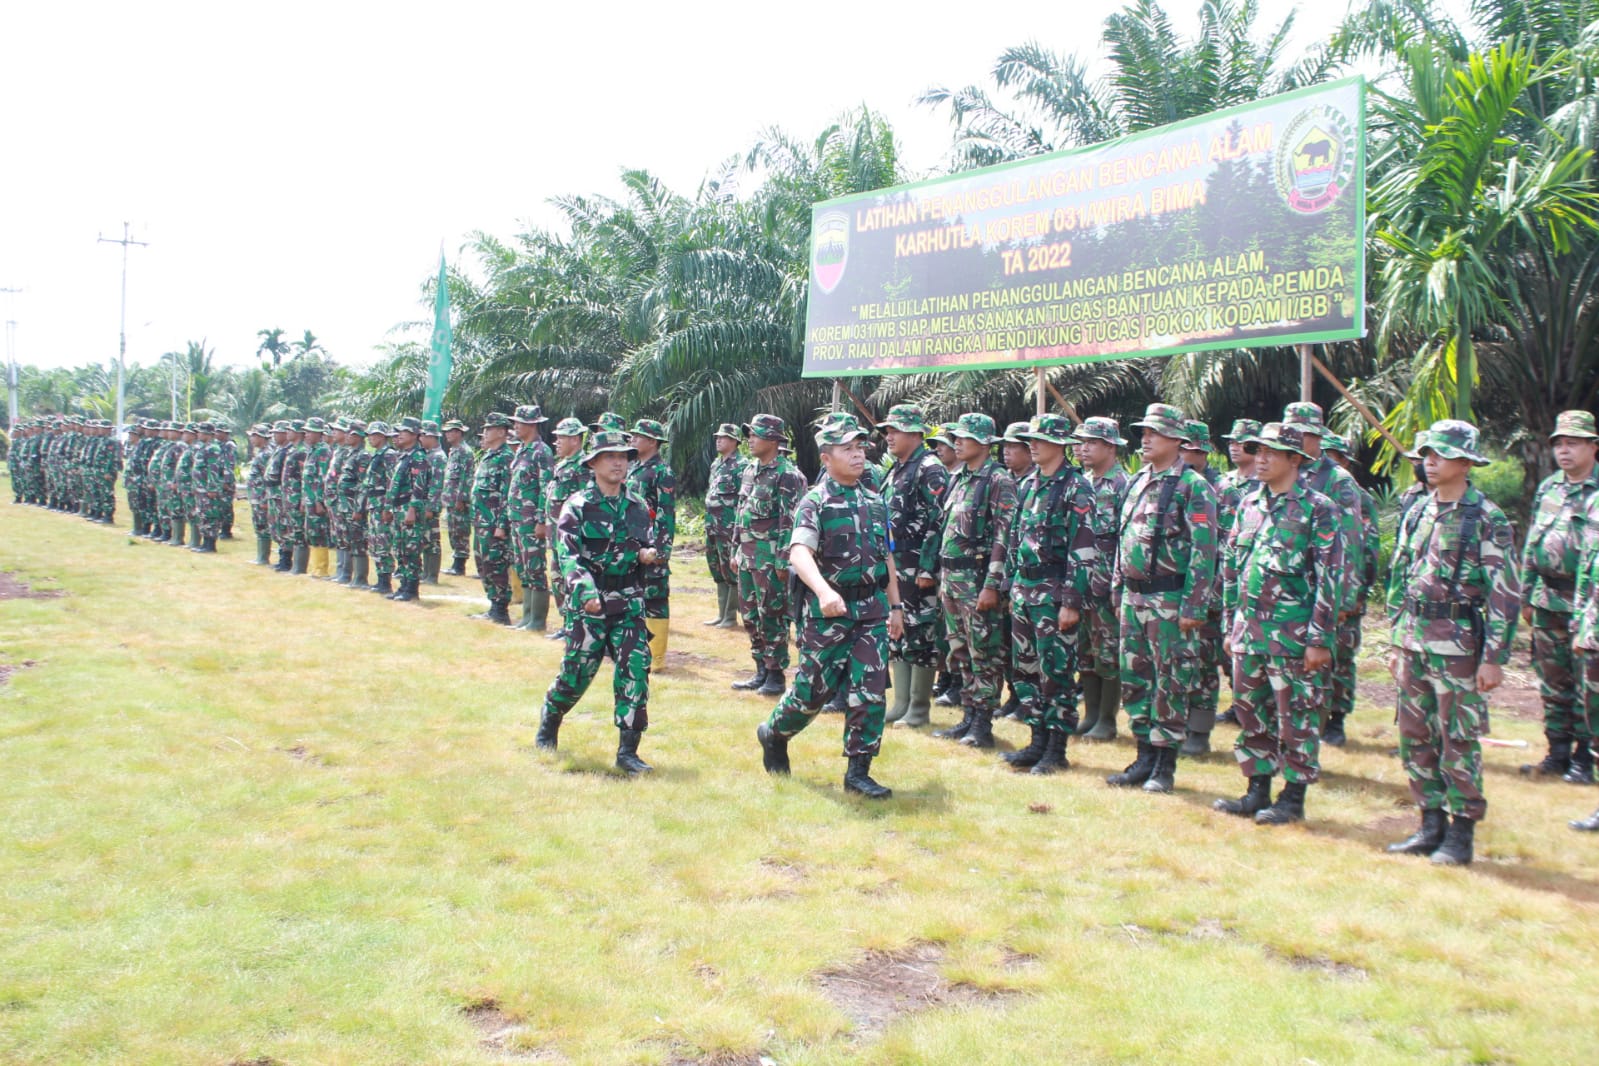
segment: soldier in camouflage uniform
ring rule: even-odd
[[[1337,647],[1326,721],[1323,731],[1323,743],[1340,748],[1345,742],[1344,721],[1353,711],[1356,696],[1357,662],[1363,638],[1363,622],[1370,596],[1377,583],[1380,548],[1380,530],[1376,499],[1357,482],[1356,489],[1361,503],[1361,519],[1359,527],[1360,569],[1358,573],[1346,572],[1345,580],[1356,582],[1356,597],[1353,611],[1340,621],[1337,628]],[[1323,437],[1323,450],[1354,478],[1354,454],[1350,442],[1341,435],[1329,433]]]
[[[1107,741],[1117,738],[1116,720],[1121,696],[1118,617],[1112,598],[1113,576],[1121,508],[1130,479],[1119,461],[1119,449],[1127,444],[1115,419],[1090,416],[1073,433],[1076,456],[1094,494],[1090,520],[1097,552],[1089,576],[1089,590],[1084,608],[1085,622],[1080,636],[1080,684],[1085,712],[1078,732],[1088,741]]]
[[[902,637],[900,591],[889,542],[889,516],[886,502],[863,483],[866,431],[851,415],[828,419],[815,435],[826,473],[821,483],[805,492],[795,511],[790,542],[790,565],[808,591],[799,632],[800,665],[790,686],[757,732],[767,773],[789,773],[788,741],[809,725],[833,691],[846,692],[844,755],[848,761],[844,789],[874,800],[893,794],[870,777],[871,764],[881,748],[889,639]]]
[[[268,514],[269,503],[266,482],[266,468],[272,456],[270,441],[271,427],[258,423],[250,428],[248,438],[253,453],[246,477],[246,494],[250,504],[252,527],[256,541],[257,552],[254,565],[271,565],[271,535]]]
[[[95,500],[92,518],[101,524],[114,524],[116,479],[124,468],[124,453],[122,445],[109,422],[101,423],[100,444],[94,468]]]
[[[1022,421],[1008,424],[1001,438],[1000,460],[1018,487],[1036,469],[1028,440],[1018,435],[1028,432],[1029,422]],[[1005,672],[1006,683],[1009,688],[1009,695],[995,715],[996,719],[1026,720],[1015,684],[1015,647],[1011,637],[1012,617],[1008,604],[1004,610],[1004,644],[1008,651]]]
[[[923,409],[910,403],[891,406],[886,418],[877,425],[895,462],[887,474],[884,494],[889,510],[894,564],[901,583],[903,635],[890,641],[889,657],[895,703],[885,713],[886,722],[913,728],[929,724],[932,693],[938,662],[938,638],[942,621],[941,603],[937,591],[937,556],[943,504],[950,475],[924,442],[928,430]]]
[[[389,444],[393,430],[385,421],[373,421],[367,427],[367,442],[372,449],[363,475],[359,497],[361,513],[365,515],[368,556],[376,573],[376,580],[369,590],[386,597],[394,593],[391,580],[395,564],[393,541],[395,518],[385,499],[399,455]]]
[[[950,659],[949,641],[940,597],[939,616],[936,643],[940,672],[935,678],[934,703],[939,706],[962,707],[961,690],[963,681]],[[927,440],[930,449],[935,457],[945,469],[947,478],[952,479],[963,466],[957,455],[951,433],[956,423],[947,422],[935,425]],[[943,525],[941,516],[938,525]]]
[[[1198,756],[1210,753],[1210,734],[1216,722],[1219,703],[1220,676],[1223,666],[1220,569],[1218,565],[1210,609],[1199,631],[1199,687],[1189,694],[1186,734],[1178,753],[1182,756]],[[1221,475],[1209,462],[1212,446],[1209,427],[1204,421],[1187,420],[1188,435],[1179,452],[1183,462],[1203,477],[1214,498],[1220,487]],[[1225,534],[1223,521],[1218,511],[1217,521],[1218,563]]]
[[[773,696],[785,691],[785,672],[789,666],[788,627],[789,618],[788,547],[794,509],[807,487],[798,469],[778,451],[787,431],[783,418],[762,412],[743,426],[752,458],[744,469],[735,519],[738,539],[736,562],[745,628],[756,670],[750,678],[732,684],[731,688]]]
[[[968,413],[961,415],[950,432],[962,464],[949,485],[939,537],[938,562],[946,630],[949,640],[951,669],[964,677],[962,692],[963,717],[956,726],[932,734],[976,748],[993,748],[992,719],[998,709],[1008,652],[1004,639],[1005,596],[1008,592],[1007,552],[1016,504],[1015,481],[989,453],[996,439],[993,420],[985,414]]]
[[[1178,750],[1187,733],[1188,695],[1199,687],[1201,665],[1199,635],[1215,595],[1214,573],[1217,563],[1215,497],[1204,478],[1181,461],[1180,448],[1190,432],[1182,411],[1168,404],[1151,404],[1137,426],[1144,429],[1140,448],[1145,464],[1130,483],[1121,514],[1115,573],[1120,587],[1119,617],[1123,700],[1138,747],[1135,762],[1106,780],[1115,787],[1143,787],[1147,792],[1164,793],[1173,789]]]
[[[1488,729],[1488,713],[1481,694],[1499,686],[1519,616],[1519,585],[1511,525],[1497,506],[1468,482],[1472,466],[1488,464],[1479,453],[1477,428],[1461,420],[1437,421],[1415,442],[1434,490],[1426,501],[1414,508],[1397,534],[1388,590],[1393,646],[1389,662],[1397,683],[1400,751],[1416,802],[1422,810],[1422,827],[1411,838],[1389,846],[1389,852],[1431,855],[1434,863],[1459,866],[1472,861],[1474,826],[1485,815],[1480,738]]]
[[[219,538],[232,541],[235,515],[234,503],[237,497],[237,475],[238,455],[232,429],[225,424],[218,424],[218,441],[222,451],[223,493],[228,505],[223,509]]]
[[[1586,511],[1579,518],[1584,534],[1579,539],[1581,545],[1572,621],[1574,668],[1577,686],[1578,709],[1588,736],[1599,737],[1599,537],[1594,531],[1599,529],[1599,495],[1589,497]],[[1573,830],[1599,833],[1599,808],[1591,816],[1567,823]],[[1592,422],[1581,424],[1573,420],[1567,426],[1568,436],[1573,429],[1593,430]]]
[[[197,432],[197,423],[187,423],[180,427],[179,440],[181,446],[172,456],[170,478],[171,506],[176,519],[176,530],[173,538],[168,542],[170,546],[186,546],[185,531],[190,540],[198,538],[198,527],[193,498],[193,461],[198,450],[195,443]]]
[[[447,451],[447,461],[442,484],[442,501],[453,563],[444,573],[453,576],[464,576],[466,563],[472,551],[471,495],[476,457],[474,449],[465,442],[466,424],[452,418],[443,424],[444,440]]]
[[[129,425],[126,463],[124,473],[124,485],[132,518],[131,535],[139,536],[144,533],[147,521],[143,500],[144,481],[151,441],[145,434],[145,425],[140,422],[134,422]],[[13,462],[13,488],[20,503],[22,490],[20,471],[20,454],[26,442],[14,438],[12,450],[8,458]]]
[[[717,454],[710,468],[704,502],[705,514],[706,562],[717,591],[718,615],[703,624],[724,628],[737,627],[737,575],[733,565],[733,556],[736,550],[736,513],[745,460],[739,453],[741,435],[738,425],[723,423],[717,429],[712,441]]]
[[[280,540],[291,548],[291,575],[304,575],[309,563],[309,546],[305,538],[305,517],[303,487],[305,461],[309,450],[305,440],[305,421],[291,419],[288,445],[282,471],[283,507]]]
[[[1072,441],[1072,426],[1065,416],[1047,413],[1006,434],[1029,442],[1033,467],[1017,488],[1018,501],[1010,536],[1010,585],[1011,643],[1015,686],[1024,719],[1032,730],[1030,744],[1003,757],[1010,766],[1042,775],[1067,768],[1067,739],[1077,729],[1078,659],[1082,616],[1088,600],[1090,581],[1098,551],[1092,525],[1094,490],[1086,478],[1066,460],[1066,449]]]
[[[222,451],[216,436],[216,426],[209,421],[198,424],[197,440],[192,450],[191,473],[199,542],[189,549],[198,553],[215,553],[215,541],[221,530],[221,504],[223,492]]]
[[[283,540],[284,506],[282,480],[282,469],[289,451],[290,423],[283,419],[272,424],[272,451],[267,464],[264,481],[267,499],[270,535],[279,546],[278,561],[273,568],[275,572],[287,572],[291,567],[291,556],[292,546]]]
[[[328,545],[334,556],[332,580],[335,584],[347,585],[350,577],[350,545],[347,515],[343,509],[339,493],[343,469],[351,454],[348,419],[341,414],[329,421],[326,437],[330,450],[326,470],[321,480],[321,495],[326,511]]]
[[[437,585],[442,558],[441,522],[444,512],[444,483],[448,467],[448,457],[440,444],[442,432],[436,421],[423,420],[420,443],[428,459],[430,470],[430,499],[423,516],[424,542],[422,580],[431,585]]]
[[[569,595],[572,621],[560,672],[546,693],[536,743],[541,750],[555,751],[562,717],[582,698],[605,656],[613,659],[614,720],[620,733],[615,766],[631,776],[652,771],[638,755],[639,742],[648,725],[650,661],[644,612],[644,569],[658,560],[654,539],[656,529],[644,500],[627,486],[628,462],[638,455],[625,434],[613,430],[594,433],[583,460],[593,473],[593,481],[569,497],[555,523],[555,536],[561,543],[558,553]]]
[[[1301,482],[1297,468],[1307,460],[1300,431],[1274,422],[1239,440],[1258,455],[1260,486],[1244,497],[1223,552],[1223,600],[1227,631],[1226,649],[1233,662],[1234,706],[1241,729],[1234,750],[1249,786],[1239,800],[1217,800],[1215,809],[1274,826],[1303,820],[1306,788],[1319,779],[1319,730],[1327,693],[1343,562],[1333,503]],[[1286,784],[1274,803],[1271,794],[1272,778],[1281,771]]]
[[[650,637],[652,669],[658,672],[664,669],[669,633],[670,564],[676,529],[675,506],[676,477],[659,451],[668,439],[662,423],[649,419],[638,419],[630,433],[638,457],[628,473],[628,487],[643,499],[648,507],[655,530],[654,544],[658,561],[645,567],[644,574],[646,624]]]
[[[314,579],[330,578],[329,553],[330,541],[329,510],[325,493],[326,476],[332,460],[332,448],[325,440],[327,425],[320,417],[310,417],[305,422],[305,453],[301,466],[301,511],[303,515],[303,534],[306,546],[308,575]]]
[[[1217,502],[1218,558],[1224,558],[1243,499],[1260,486],[1255,471],[1255,457],[1259,445],[1246,447],[1242,442],[1260,433],[1263,423],[1253,419],[1236,419],[1229,433],[1223,435],[1233,469],[1222,475],[1216,484]],[[1238,721],[1235,711],[1230,708],[1217,717],[1218,722],[1237,725]],[[1232,664],[1228,662],[1223,665],[1223,676],[1231,683]]]
[[[1598,440],[1593,413],[1585,411],[1560,412],[1550,439],[1558,470],[1540,483],[1533,500],[1531,525],[1521,557],[1521,571],[1526,588],[1521,620],[1531,626],[1532,662],[1539,679],[1548,752],[1540,763],[1521,767],[1524,775],[1561,776],[1572,784],[1592,784],[1594,778],[1593,737],[1579,708],[1572,639],[1577,574],[1584,540],[1599,536],[1584,520],[1599,492],[1599,467],[1595,461]]]
[[[509,572],[514,552],[508,508],[511,474],[515,454],[506,442],[512,426],[511,418],[500,412],[491,412],[485,418],[481,438],[481,450],[476,457],[470,494],[471,519],[475,538],[475,565],[489,605],[487,612],[473,616],[507,626],[512,625],[508,612],[511,595]]]
[[[554,431],[556,460],[544,490],[543,513],[551,520],[558,516],[567,499],[592,481],[592,475],[582,459],[585,427],[576,417],[567,417],[557,424]],[[551,541],[553,568],[552,579],[555,601],[563,619],[562,627],[552,632],[546,639],[565,640],[570,619],[569,592],[560,566],[558,542]]]
[[[394,442],[396,455],[384,499],[385,510],[392,515],[393,554],[395,562],[394,577],[399,586],[386,598],[399,602],[411,602],[418,599],[426,537],[425,517],[432,495],[432,466],[420,442],[421,421],[414,417],[404,417],[394,425]]]
[[[540,632],[546,628],[549,600],[547,569],[548,523],[542,512],[543,484],[553,466],[553,454],[540,437],[540,425],[547,421],[538,404],[518,406],[512,420],[519,443],[513,461],[508,502],[514,553],[513,559],[523,590],[523,612],[518,628]]]
[[[344,528],[349,556],[345,584],[347,588],[365,590],[371,588],[367,580],[370,565],[368,523],[371,517],[364,494],[372,453],[367,450],[367,423],[352,418],[348,424],[349,453],[340,469],[336,492],[337,509]]]

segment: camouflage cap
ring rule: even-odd
[[[368,436],[375,435],[379,435],[387,437],[393,435],[393,429],[389,424],[381,420],[375,420],[369,423],[366,432]]]
[[[575,417],[568,417],[561,420],[554,428],[554,436],[581,437],[587,430],[583,423]]]
[[[992,444],[996,441],[994,420],[988,415],[976,412],[963,413],[953,424],[949,432],[952,438],[968,438],[983,444]]]
[[[903,432],[927,434],[929,431],[923,409],[918,405],[906,403],[893,405],[884,419],[876,424],[877,429],[892,429]]]
[[[1354,452],[1351,446],[1349,439],[1342,435],[1328,431],[1322,437],[1322,446],[1324,451],[1337,452],[1347,456],[1353,456]]]
[[[640,418],[636,421],[631,431],[633,435],[646,437],[661,442],[667,442],[669,438],[664,427],[658,420]]]
[[[468,428],[465,423],[458,419],[450,419],[443,423],[442,430],[446,432],[451,431],[457,431],[465,433]]]
[[[1073,428],[1069,419],[1060,413],[1047,412],[1036,416],[1028,423],[1022,424],[1022,430],[1015,436],[1025,440],[1038,440],[1065,447],[1072,440]],[[1006,439],[1011,439],[1011,431],[1007,430]]]
[[[786,423],[781,417],[767,413],[753,415],[750,422],[744,424],[743,429],[747,435],[782,444],[786,439]]]
[[[1310,458],[1304,447],[1304,432],[1299,428],[1291,424],[1273,422],[1262,425],[1258,432],[1241,439],[1241,443],[1254,444],[1279,451],[1292,452]]]
[[[1462,420],[1447,419],[1434,422],[1425,433],[1417,438],[1415,449],[1418,454],[1424,454],[1429,449],[1445,459],[1466,459],[1479,466],[1488,465],[1489,460],[1479,452],[1479,430],[1473,425]]]
[[[313,416],[307,419],[304,426],[304,431],[308,433],[324,433],[327,429],[327,424],[322,418]]]
[[[528,424],[536,424],[549,421],[542,413],[541,407],[537,404],[526,404],[517,406],[512,417],[512,421]]]
[[[441,432],[439,425],[436,421],[430,420],[423,420],[420,424],[420,434],[436,437],[440,436]]]
[[[1259,433],[1264,425],[1258,420],[1250,419],[1236,419],[1229,434],[1222,435],[1224,440],[1240,442]]]
[[[509,416],[502,412],[490,412],[484,417],[483,427],[485,430],[491,428],[504,428],[509,429],[512,425],[512,420]]]
[[[591,424],[590,429],[596,431],[626,431],[625,420],[618,414],[607,410],[599,416],[595,423]]]
[[[1579,439],[1599,440],[1599,432],[1596,432],[1596,421],[1593,413],[1586,410],[1569,410],[1558,413],[1554,431],[1550,435],[1550,440],[1560,437]]]
[[[814,438],[818,448],[830,446],[842,445],[869,435],[867,431],[852,414],[838,414],[824,421],[818,428]]]
[[[397,420],[393,425],[393,429],[396,434],[402,432],[409,432],[413,434],[420,433],[422,426],[420,419],[413,416],[407,416]]]
[[[620,430],[602,430],[594,433],[582,457],[582,462],[587,465],[600,455],[607,453],[625,453],[629,459],[637,458],[637,450],[633,446],[627,433]]]
[[[1025,421],[1008,423],[1001,438],[1004,442],[1024,445],[1028,442],[1020,434],[1026,434],[1030,427],[1030,423]]]
[[[1296,402],[1285,405],[1283,424],[1296,427],[1306,434],[1322,436],[1326,431],[1322,408],[1317,404],[1310,402]]]
[[[1112,418],[1101,416],[1093,416],[1084,420],[1074,431],[1072,435],[1073,439],[1079,441],[1092,440],[1100,440],[1117,447],[1125,446],[1128,442],[1121,436],[1118,423]]]
[[[1187,434],[1186,432],[1184,447],[1194,450],[1209,452],[1213,451],[1209,427],[1205,422],[1198,420],[1188,420],[1186,424]]]
[[[1189,433],[1186,415],[1178,408],[1172,405],[1160,403],[1149,404],[1143,419],[1132,424],[1136,427],[1149,429],[1160,435],[1180,440],[1186,440]]]

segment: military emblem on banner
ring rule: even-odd
[[[1277,148],[1274,167],[1277,187],[1290,209],[1303,214],[1318,213],[1333,205],[1348,186],[1353,173],[1356,153],[1355,130],[1349,119],[1338,109],[1323,105],[1303,110],[1289,123]]]
[[[831,293],[843,278],[848,259],[850,228],[850,220],[848,214],[842,211],[829,211],[822,214],[816,219],[813,232],[812,281],[825,294]]]

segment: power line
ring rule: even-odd
[[[126,292],[128,249],[130,245],[148,246],[148,242],[132,240],[130,236],[130,224],[124,221],[124,237],[119,240],[97,236],[97,242],[121,244],[123,253],[121,292],[120,341],[117,375],[115,419],[115,432],[120,433],[124,416],[124,388],[126,341]]]

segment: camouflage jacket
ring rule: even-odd
[[[1205,619],[1218,592],[1215,581],[1218,558],[1214,494],[1203,476],[1180,461],[1160,473],[1146,466],[1131,481],[1121,511],[1116,566],[1113,571],[1123,594],[1134,607],[1177,606],[1181,617]],[[1162,503],[1167,481],[1174,481],[1163,510]]]
[[[1476,655],[1483,661],[1502,665],[1509,660],[1512,639],[1519,619],[1520,591],[1511,525],[1499,508],[1474,487],[1469,487],[1459,502],[1440,502],[1435,492],[1413,508],[1398,530],[1391,568],[1387,601],[1393,624],[1392,643],[1405,649],[1453,656]],[[1468,517],[1473,528],[1468,539],[1464,537]]]
[[[638,554],[647,547],[654,547],[654,527],[645,501],[625,486],[616,496],[607,496],[593,483],[576,491],[563,506],[555,524],[556,554],[572,608],[580,609],[591,600],[599,599],[606,617],[637,615],[643,612],[643,576]]]
[[[663,573],[668,569],[676,532],[675,507],[676,476],[658,452],[649,459],[633,465],[627,476],[627,487],[644,500],[649,510],[655,534],[653,544],[659,554],[659,562],[652,568]]]
[[[389,508],[385,498],[391,483],[394,469],[398,462],[400,453],[391,446],[386,445],[372,453],[362,477],[358,512],[372,512],[380,514]]]
[[[322,498],[331,513],[344,513],[341,509],[341,482],[345,467],[354,452],[350,446],[341,444],[332,448],[326,472],[322,480]]]
[[[1359,583],[1357,595],[1357,611],[1364,613],[1368,599],[1378,580],[1378,568],[1381,550],[1380,522],[1376,498],[1357,484],[1362,506]]]
[[[223,466],[223,454],[220,444],[212,440],[202,445],[198,445],[194,450],[195,455],[192,465],[193,488],[196,494],[211,497],[219,497],[224,493]]]
[[[1585,651],[1599,651],[1599,537],[1590,533],[1584,540],[1581,551],[1574,600],[1574,616],[1572,621],[1573,645]],[[1590,497],[1583,518],[1588,530],[1599,530],[1599,495]]]
[[[1036,467],[1020,484],[1014,521],[1011,528],[1010,573],[1013,595],[1031,606],[1049,603],[1081,610],[1087,600],[1092,571],[1098,554],[1092,523],[1094,492],[1087,479],[1071,464],[1063,462],[1053,475],[1047,477]]]
[[[949,483],[949,473],[924,444],[902,462],[896,462],[887,475],[886,499],[890,510],[891,545],[899,578],[902,582],[911,582],[922,576],[936,576],[938,566],[939,532],[942,520],[942,507]]]
[[[265,471],[264,482],[272,496],[281,496],[283,467],[291,446],[271,443],[266,446],[270,456]]]
[[[1090,522],[1096,545],[1096,557],[1090,572],[1089,596],[1092,600],[1104,602],[1110,598],[1120,529],[1120,511],[1131,481],[1125,469],[1118,464],[1112,466],[1106,475],[1098,477],[1085,473],[1091,484],[1093,500]]]
[[[325,442],[321,442],[307,447],[301,471],[302,499],[304,509],[309,513],[318,503],[325,506],[326,480],[329,466],[332,460],[332,448]]]
[[[171,481],[174,488],[181,493],[191,493],[194,485],[193,468],[194,461],[198,457],[199,445],[180,441],[181,449],[177,453],[172,468]]]
[[[219,443],[222,454],[222,464],[224,488],[225,493],[231,498],[235,495],[237,471],[237,447],[234,441],[230,438]]]
[[[536,526],[548,523],[542,508],[543,487],[549,468],[542,463],[536,445],[525,445],[515,448],[511,462],[507,498],[507,511],[510,524],[522,537],[532,537]]]
[[[1300,480],[1313,490],[1325,496],[1334,503],[1344,550],[1345,570],[1340,580],[1339,611],[1353,611],[1359,608],[1362,589],[1360,579],[1364,571],[1362,544],[1364,513],[1359,485],[1352,476],[1326,454],[1317,459],[1301,464]]]
[[[1300,481],[1284,493],[1273,493],[1263,483],[1243,498],[1223,560],[1223,619],[1235,653],[1284,657],[1302,657],[1307,646],[1330,648],[1335,644],[1343,550],[1332,502]]]
[[[947,492],[938,539],[938,560],[943,596],[974,599],[983,588],[1004,592],[1009,588],[1007,567],[1010,531],[1016,508],[1016,486],[1009,472],[995,460],[987,459],[975,470],[962,464],[952,479]]]
[[[887,502],[862,481],[849,487],[824,474],[821,482],[806,491],[795,509],[789,549],[800,544],[811,550],[821,577],[844,597],[848,618],[863,621],[884,620],[888,613],[887,587],[888,583],[889,517]],[[815,596],[805,589],[807,607],[815,617]]]
[[[463,441],[449,450],[442,485],[442,502],[445,509],[460,512],[469,511],[474,475],[476,452]]]
[[[412,508],[417,509],[419,519],[427,508],[431,493],[432,469],[425,450],[418,444],[409,450],[395,450],[395,459],[384,501],[388,509],[399,512]]]
[[[448,457],[442,448],[437,447],[425,452],[430,469],[430,488],[427,506],[427,513],[432,516],[436,516],[442,512],[444,504],[444,485],[448,467]]]
[[[1231,538],[1243,500],[1261,486],[1259,480],[1253,477],[1246,477],[1238,470],[1234,469],[1223,475],[1216,487],[1218,544],[1219,550],[1224,552]]]
[[[266,444],[252,456],[247,476],[246,487],[247,496],[252,503],[263,504],[267,501],[266,469],[272,458],[272,444]]]
[[[738,532],[737,539],[752,559],[763,544],[774,550],[779,564],[786,566],[794,509],[807,488],[802,475],[787,457],[778,455],[769,464],[751,460],[744,469],[735,521]]]
[[[503,444],[498,447],[485,450],[476,456],[471,491],[471,522],[480,539],[491,539],[497,530],[504,530],[509,537],[510,525],[507,506],[512,466],[516,455],[508,445]]]
[[[294,509],[303,510],[304,504],[302,483],[306,458],[309,448],[302,442],[286,446],[287,453],[282,468],[283,499],[287,505]]]
[[[557,518],[564,504],[576,491],[592,482],[592,472],[582,461],[582,454],[578,453],[568,457],[557,459],[544,488],[543,513]]]
[[[335,498],[337,502],[337,513],[353,520],[365,512],[365,484],[374,453],[368,450],[364,445],[352,446],[340,469]]]
[[[1538,609],[1563,613],[1574,611],[1575,586],[1582,545],[1599,533],[1587,523],[1590,506],[1599,493],[1599,464],[1584,481],[1574,483],[1567,480],[1564,471],[1558,471],[1540,483],[1533,500],[1531,525],[1520,560],[1527,604]]]
[[[733,533],[739,496],[745,464],[749,461],[736,452],[729,456],[718,455],[711,465],[704,502],[707,533],[727,535]]]

